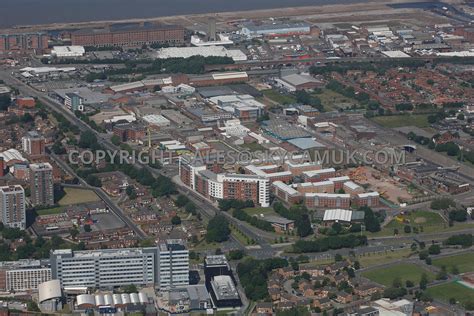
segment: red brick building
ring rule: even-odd
[[[120,138],[120,140],[125,142],[128,141],[137,141],[143,139],[146,135],[144,127],[135,125],[133,124],[118,124],[113,127],[113,133]]]
[[[368,192],[370,193],[365,193],[357,194],[354,199],[354,204],[359,207],[361,206],[378,207],[380,204],[380,196],[378,192]]]
[[[20,97],[22,98],[17,98],[15,101],[16,105],[21,108],[34,108],[36,104],[36,100],[34,98],[30,97]]]
[[[0,34],[0,53],[12,52],[13,53],[17,52],[20,53],[31,52],[35,52],[38,54],[43,53],[48,47],[49,36],[45,33],[37,32],[39,33],[28,33],[6,34]]]
[[[183,27],[172,25],[157,25],[147,24],[145,25],[125,26],[113,25],[104,29],[86,29],[77,31],[72,33],[71,36],[72,45],[105,47],[103,46],[116,46],[139,47],[145,44],[161,43],[180,44],[184,42],[185,31]]]
[[[328,208],[349,208],[351,199],[349,194],[338,194],[316,193],[307,193],[304,199],[305,205],[309,208],[327,207]]]

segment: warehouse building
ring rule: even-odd
[[[51,51],[51,55],[55,57],[61,58],[74,57],[81,57],[85,55],[85,48],[82,46],[54,46],[52,50]]]
[[[282,23],[264,24],[258,25],[254,23],[250,23],[244,24],[241,31],[243,35],[248,37],[271,36],[289,36],[310,34],[311,30],[311,25],[307,23],[303,22],[291,22],[289,23]]]
[[[157,59],[180,58],[187,58],[195,56],[212,57],[229,57],[236,61],[243,61],[247,60],[247,57],[241,50],[235,49],[230,50],[220,46],[202,46],[198,47],[174,47],[162,48],[157,51]]]
[[[184,35],[185,31],[182,26],[170,25],[155,25],[148,22],[143,25],[133,24],[112,25],[107,28],[101,29],[85,29],[74,32],[71,35],[72,45],[104,47],[111,46],[140,47],[145,44],[161,43],[180,44],[184,42]]]

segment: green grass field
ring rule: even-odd
[[[463,305],[469,302],[474,303],[474,289],[471,289],[461,284],[454,282],[448,283],[428,288],[427,291],[433,298],[438,299],[442,301],[448,302],[450,298],[454,298]]]
[[[362,256],[357,256],[357,259],[362,267],[368,267],[376,265],[379,265],[395,261],[401,259],[410,257],[412,253],[411,249],[403,249],[399,250],[393,251],[388,251],[385,253],[378,254],[374,254]]]
[[[292,96],[290,95],[282,94],[274,90],[270,89],[268,90],[263,90],[262,93],[268,98],[278,103],[286,105],[287,104],[292,104],[296,103],[296,99]]]
[[[433,280],[434,276],[432,273],[414,264],[409,264],[406,263],[402,264],[398,264],[391,266],[387,268],[381,268],[363,272],[361,275],[373,281],[386,286],[391,286],[395,278],[400,277],[404,285],[406,280],[410,280],[416,284],[418,284],[421,278],[422,273],[426,273],[429,280]]]
[[[422,128],[430,126],[427,119],[428,115],[424,114],[417,114],[415,115],[406,114],[402,115],[380,116],[370,118],[377,123],[387,128],[394,128],[406,126],[414,126]]]
[[[52,208],[46,209],[36,210],[36,212],[38,216],[47,215],[51,215],[63,213],[65,211],[65,207],[54,207],[56,208]]]
[[[450,228],[447,223],[443,223],[439,225],[427,226],[423,225],[423,233],[444,232],[451,232],[468,229],[470,228],[474,229],[474,223],[466,222],[462,223],[455,223]],[[393,228],[384,227],[381,231],[375,233],[365,232],[365,234],[370,238],[393,236]],[[399,234],[406,236],[414,235],[414,233],[407,234],[403,232],[403,226],[401,231],[399,228]]]
[[[259,151],[264,151],[266,148],[261,145],[257,143],[247,143],[239,146],[245,149],[252,152]]]
[[[435,259],[432,262],[432,264],[438,267],[445,266],[449,272],[453,266],[457,267],[460,273],[470,272],[474,271],[474,253],[468,253],[446,257]]]
[[[254,215],[260,216],[260,214],[269,215],[276,215],[276,214],[273,209],[274,208],[268,207],[255,207],[251,208],[245,208],[244,211],[248,214],[253,216]]]
[[[67,205],[71,205],[91,202],[95,202],[100,200],[99,198],[93,191],[73,188],[63,188],[66,193],[66,195],[57,203],[62,206]]]
[[[352,104],[359,105],[358,101],[344,96],[334,91],[327,89],[322,89],[320,93],[314,93],[313,95],[319,98],[326,111],[335,110],[341,108],[345,108],[349,105],[354,105]]]
[[[409,214],[401,215],[395,218],[389,223],[385,227],[392,230],[396,228],[399,229],[400,233],[403,233],[403,228],[407,225],[414,227],[418,227],[423,226],[423,229],[433,226],[440,227],[445,223],[442,217],[438,214],[433,212],[425,211],[415,211],[413,212],[409,212]]]

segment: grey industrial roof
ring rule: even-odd
[[[325,148],[326,146],[316,141],[311,138],[297,138],[289,140],[288,141],[289,143],[303,150],[304,150],[315,148]]]

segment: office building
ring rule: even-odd
[[[34,131],[30,131],[26,133],[26,134],[22,139],[22,148],[24,152],[30,156],[40,156],[45,154],[45,138],[41,136],[38,132]]]
[[[44,282],[51,280],[51,270],[47,264],[37,260],[24,259],[24,260],[4,262],[0,262],[0,291],[7,292],[13,292],[37,290],[39,285]]]
[[[4,226],[12,228],[18,228],[22,230],[26,227],[25,199],[25,193],[23,188],[19,185],[14,185],[10,186],[6,186],[0,187],[0,201],[1,219]]]
[[[111,46],[140,47],[146,45],[157,43],[180,44],[184,42],[184,35],[185,31],[183,27],[174,25],[155,25],[148,23],[141,25],[136,24],[118,25],[112,25],[103,29],[86,29],[73,32],[71,36],[72,45],[104,47]]]
[[[64,105],[68,108],[75,112],[76,111],[84,111],[84,103],[83,105],[84,100],[79,94],[75,93],[66,93],[65,96],[64,101]]]
[[[210,283],[211,287],[211,298],[215,306],[220,307],[236,307],[242,305],[239,295],[234,282],[230,276],[226,275],[220,275],[212,278]]]
[[[30,176],[31,201],[34,206],[45,206],[54,205],[54,197],[53,174],[53,170],[52,166],[48,163],[40,163],[36,164],[30,164]]]
[[[240,297],[236,291],[235,286],[236,283],[229,264],[225,256],[226,255],[212,255],[206,257],[204,261],[205,285],[211,296],[214,306],[221,307],[233,307],[241,305]]]
[[[40,32],[36,33],[29,33],[7,34],[0,34],[0,53],[19,53],[34,52],[38,54],[44,52],[48,47],[49,36],[45,33]]]
[[[137,285],[151,285],[157,282],[158,276],[156,272],[156,266],[157,250],[154,246],[149,248],[123,249],[91,250],[92,251],[73,251],[69,249],[60,250],[56,250],[51,253],[50,261],[52,272],[52,278],[60,280],[62,287],[113,288],[132,284]]]
[[[158,258],[157,262],[158,280],[158,286],[161,288],[166,288],[184,286],[189,285],[189,252],[186,248],[182,240],[168,240],[158,245]]]

